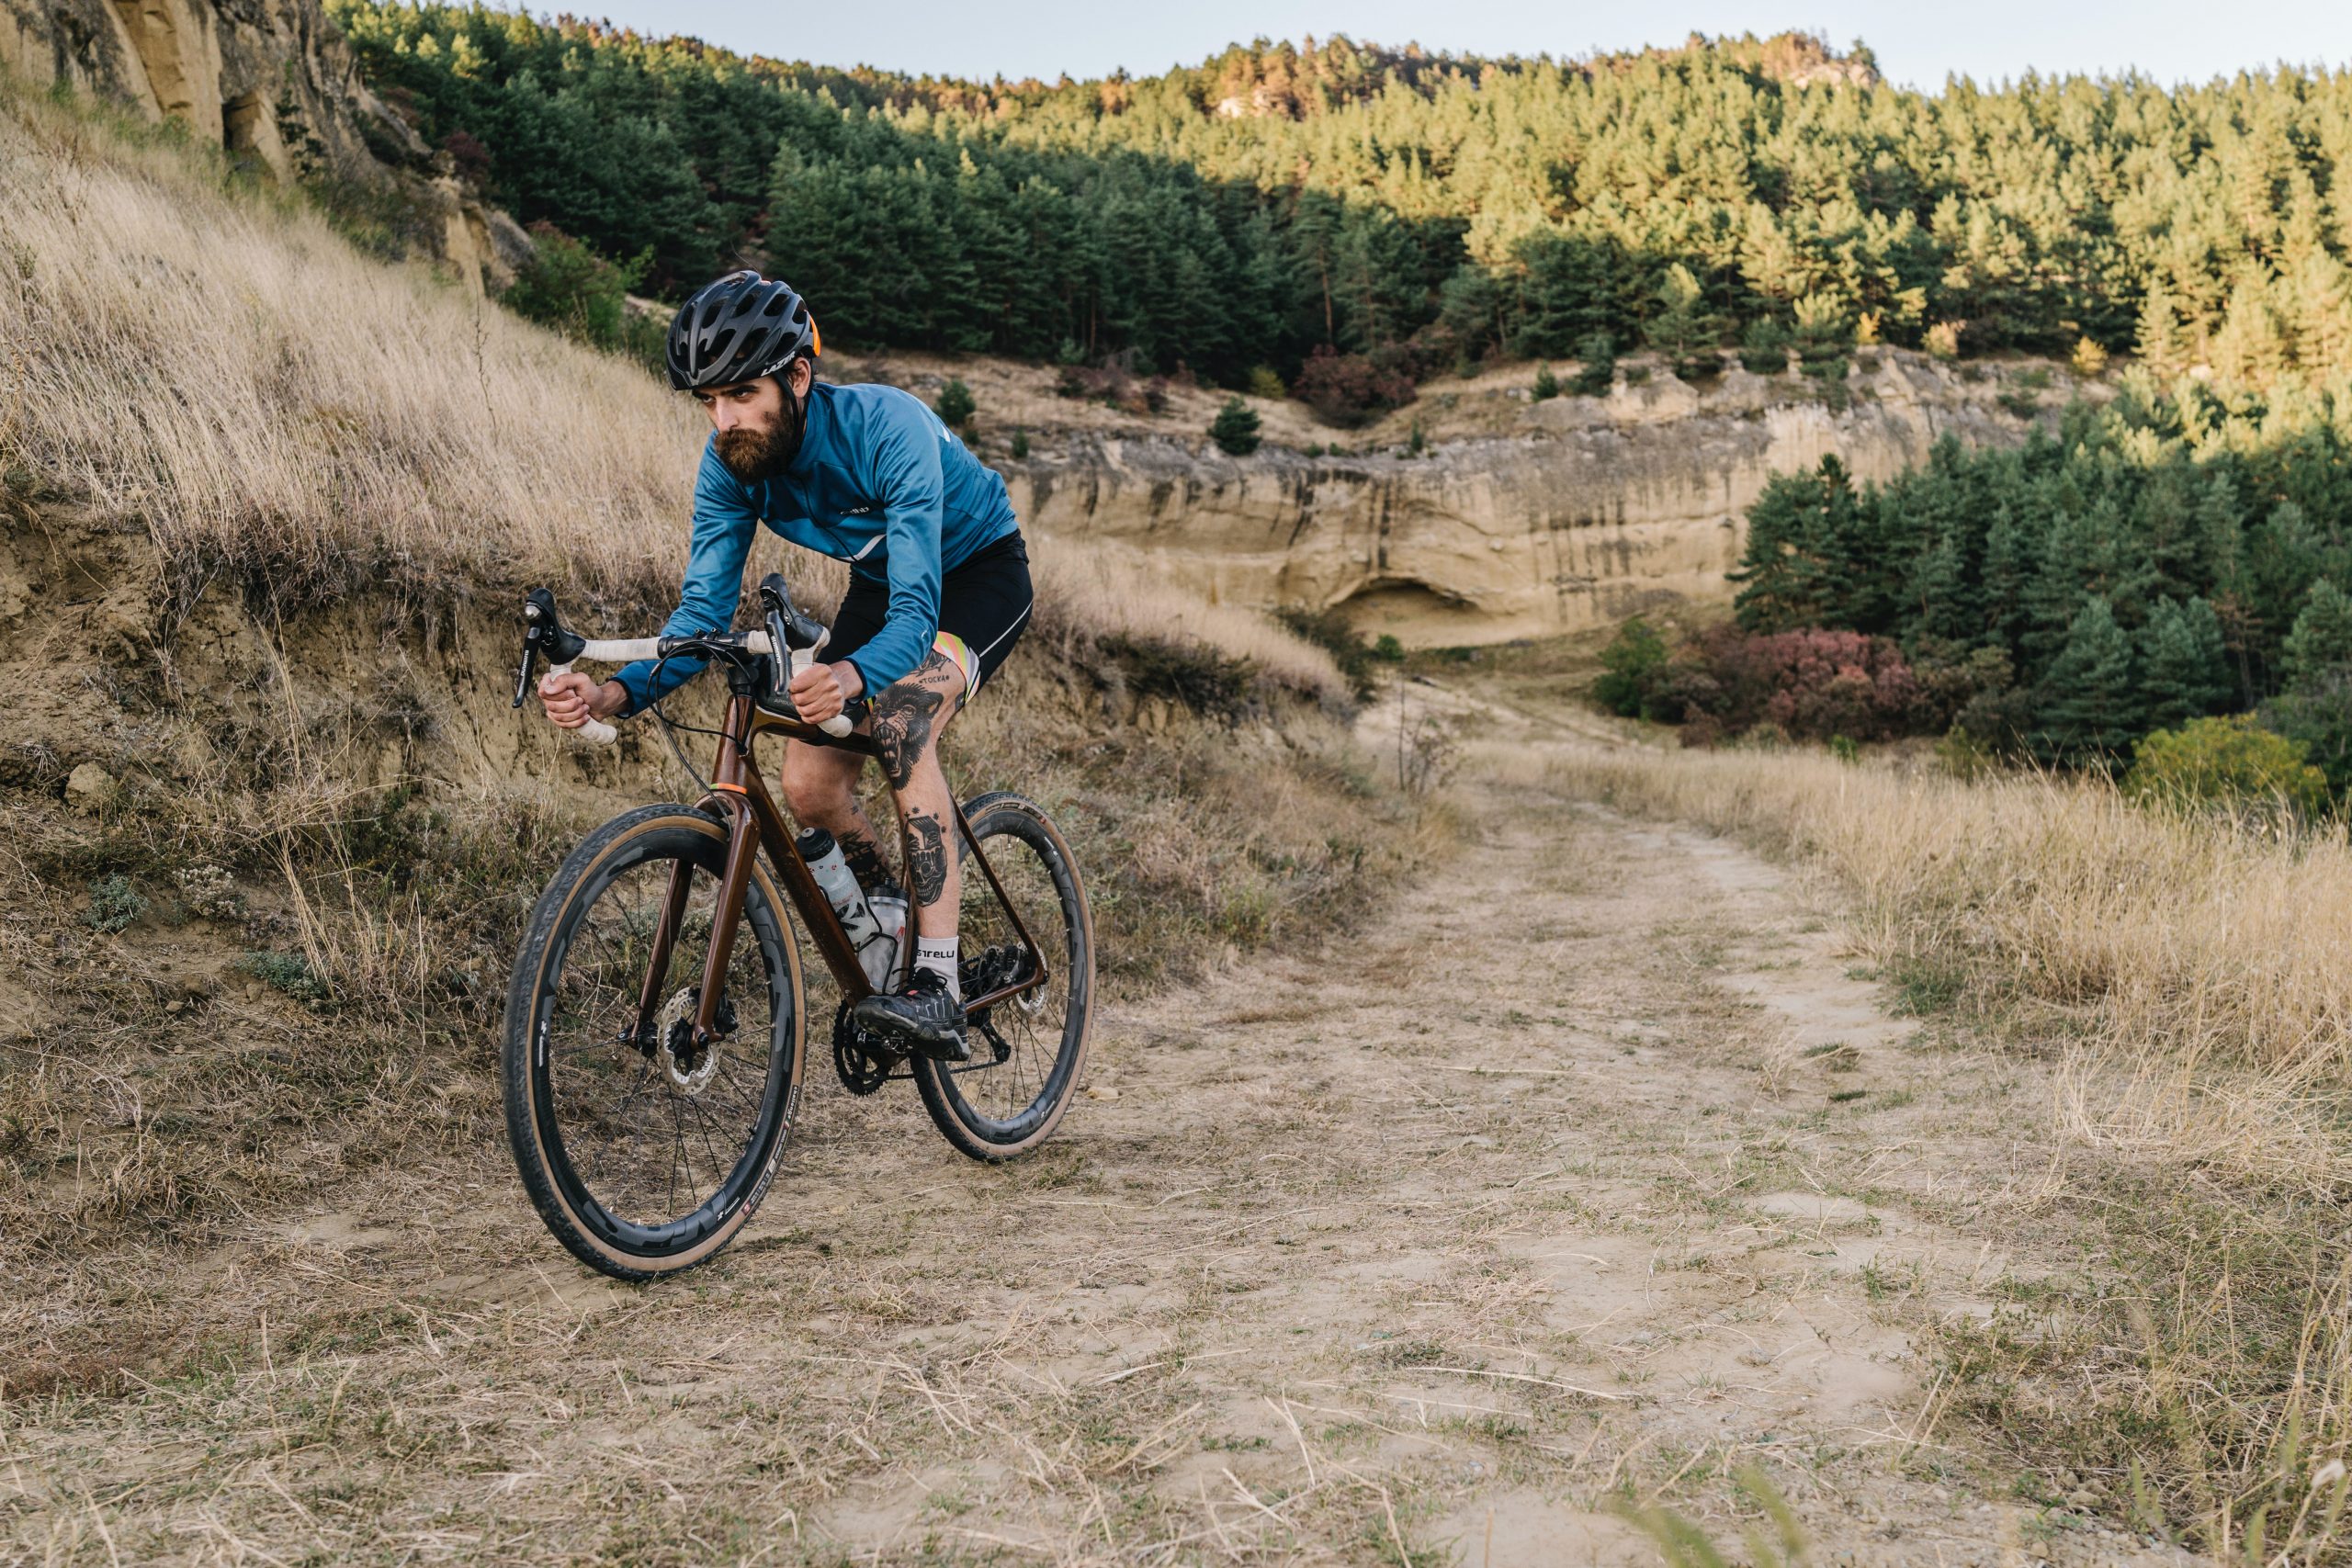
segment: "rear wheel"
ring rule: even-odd
[[[731,1240],[756,1210],[785,1147],[800,1090],[804,1034],[798,962],[781,899],[759,863],[747,888],[711,1043],[696,1043],[694,1027],[728,841],[727,828],[709,816],[676,805],[641,807],[599,828],[568,858],[534,909],[509,991],[501,1058],[510,1141],[527,1193],[552,1234],[581,1260],[618,1278],[642,1279],[703,1263]],[[636,1028],[657,931],[673,902],[679,914],[647,1029]]]
[[[973,1013],[967,1031],[972,1060],[960,1066],[917,1057],[910,1064],[923,1103],[940,1131],[964,1154],[989,1162],[1006,1160],[1036,1146],[1052,1133],[1075,1091],[1088,1041],[1093,973],[1092,931],[1082,883],[1068,845],[1039,807],[1020,795],[998,793],[979,797],[965,807],[973,835],[1002,889],[1001,898],[974,855],[964,857],[959,919],[962,993],[968,1002],[1035,975],[1035,961],[1021,935],[1024,928],[1046,961],[1045,982]]]

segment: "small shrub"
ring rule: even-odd
[[[1930,325],[1924,335],[1923,345],[1925,352],[1933,358],[1946,363],[1959,358],[1961,335],[1965,323],[1955,321],[1946,321]]]
[[[2352,671],[2338,670],[2303,683],[2265,705],[2260,715],[2265,727],[2301,745],[2309,762],[2319,768],[2338,797],[2352,796]]]
[[[254,951],[238,959],[233,966],[294,999],[312,1007],[323,1006],[331,998],[331,991],[301,955]]]
[[[1664,717],[1658,701],[1670,659],[1663,637],[1642,616],[1636,615],[1624,622],[1600,656],[1604,672],[1594,681],[1590,694],[1605,707],[1623,716]]]
[[[1787,326],[1776,318],[1761,317],[1751,323],[1743,336],[1738,353],[1743,367],[1752,373],[1762,375],[1781,375],[1787,371],[1791,334]]]
[[[1568,385],[1570,390],[1581,396],[1604,396],[1613,388],[1616,370],[1614,340],[1607,333],[1600,333],[1588,336],[1579,346],[1580,368]]]
[[[1365,355],[1341,355],[1329,344],[1318,345],[1304,365],[1293,386],[1293,395],[1308,404],[1321,421],[1339,427],[1361,425],[1380,411],[1407,405],[1416,398],[1413,381],[1400,371],[1384,368]]]
[[[84,923],[101,934],[112,934],[126,929],[147,910],[148,901],[125,876],[118,874],[107,876],[91,884],[89,892],[90,905],[84,917]]]
[[[1411,423],[1407,450],[1408,456],[1417,457],[1426,455],[1428,443],[1420,420],[1417,419]]]
[[[1860,745],[1852,738],[1840,734],[1832,734],[1827,742],[1827,749],[1833,758],[1842,762],[1852,763],[1860,761]]]
[[[2109,356],[2108,351],[2095,340],[2086,336],[2078,340],[2070,355],[2070,366],[2076,376],[2087,378],[2101,376],[2108,367]]]
[[[1372,652],[1374,659],[1381,662],[1394,664],[1402,663],[1407,654],[1400,641],[1394,634],[1383,633],[1374,642]]]
[[[1104,639],[1102,650],[1123,668],[1129,688],[1139,694],[1170,699],[1203,716],[1234,721],[1247,713],[1256,666],[1249,658],[1230,656],[1206,644],[1182,644],[1121,636]]]
[[[1338,609],[1309,610],[1302,606],[1286,606],[1275,612],[1275,618],[1292,632],[1329,653],[1358,701],[1367,701],[1373,694],[1372,667],[1376,652]]]
[[[1239,395],[1227,399],[1210,426],[1208,434],[1216,446],[1228,456],[1246,456],[1257,450],[1261,443],[1261,418]]]
[[[1998,770],[1998,760],[1990,747],[1967,730],[1956,725],[1936,743],[1935,755],[1938,762],[1948,774],[1962,780],[1973,780],[1986,776]]]
[[[1623,378],[1625,384],[1630,387],[1636,387],[1645,385],[1651,378],[1651,368],[1644,366],[1630,366],[1623,370]]]
[[[246,912],[245,900],[228,870],[207,862],[176,869],[173,875],[179,888],[181,901],[190,914],[205,919],[226,921],[241,919]]]
[[[1271,400],[1281,400],[1288,397],[1288,389],[1280,375],[1271,367],[1261,365],[1250,370],[1246,390],[1252,396]]]
[[[1031,448],[1030,440],[1025,429],[1017,429],[1012,438],[1010,449],[1011,457],[1015,460],[1024,460],[1029,457]]]
[[[933,407],[944,423],[953,429],[962,430],[971,422],[977,411],[976,401],[970,389],[961,378],[950,378],[942,389]]]
[[[627,346],[629,315],[626,298],[651,266],[650,248],[626,264],[616,264],[543,220],[530,226],[536,253],[500,298],[500,303],[522,316],[601,348],[616,351]]]
[[[2326,775],[2308,761],[2304,745],[2262,728],[2253,715],[2195,719],[2176,730],[2158,730],[2137,742],[2134,762],[2123,784],[2126,794],[2142,802],[2176,808],[2270,809],[2307,818],[2324,810],[2328,796]]]
[[[1815,629],[1758,635],[1727,625],[1712,629],[1680,652],[1662,679],[1654,705],[1668,719],[1704,716],[1724,734],[1770,726],[1792,739],[1824,739],[1841,735],[1860,741],[1889,739],[1935,727],[1939,703],[1893,641],[1852,632]]]
[[[1560,383],[1548,363],[1540,367],[1534,379],[1531,394],[1533,401],[1548,400],[1560,395],[1561,389]]]

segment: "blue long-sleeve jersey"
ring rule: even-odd
[[[811,384],[802,446],[783,476],[748,485],[736,479],[707,443],[695,481],[690,552],[678,608],[662,628],[666,637],[722,631],[732,623],[750,547],[761,525],[796,544],[850,563],[853,574],[888,584],[886,624],[851,659],[870,695],[905,676],[922,663],[937,634],[941,578],[978,550],[1015,532],[1018,525],[1001,478],[979,462],[931,410],[910,393],[888,386]],[[654,661],[633,662],[617,672],[635,714],[701,669],[699,660],[671,660],[656,680]]]

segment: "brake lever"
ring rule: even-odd
[[[557,624],[554,603],[550,591],[543,587],[532,590],[526,596],[523,615],[525,628],[522,660],[512,707],[520,708],[533,690],[533,672],[540,659],[543,648]]]

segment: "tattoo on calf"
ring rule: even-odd
[[[861,887],[870,891],[881,888],[892,879],[882,860],[877,843],[871,835],[864,832],[853,832],[837,836],[837,840],[848,865]]]
[[[941,821],[926,813],[910,813],[907,821],[911,846],[909,870],[918,905],[927,907],[939,901],[944,893],[948,865],[945,839]]]
[[[915,766],[930,744],[944,700],[943,694],[909,682],[902,682],[886,690],[875,702],[873,709],[873,739],[892,788],[904,790]]]

